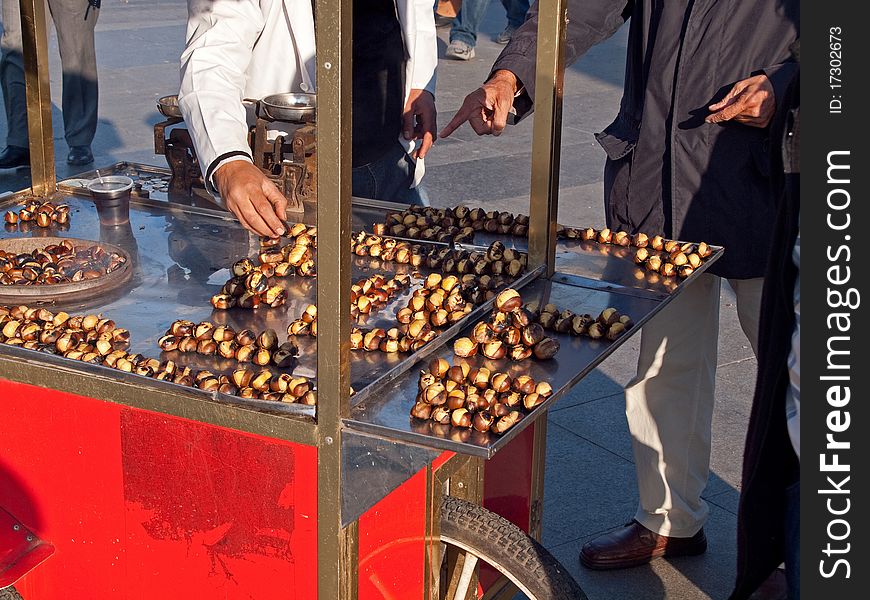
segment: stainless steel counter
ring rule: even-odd
[[[72,313],[101,313],[132,332],[130,351],[220,373],[229,373],[240,364],[233,360],[174,352],[161,354],[156,342],[175,319],[206,320],[240,329],[275,329],[283,342],[288,324],[301,315],[306,304],[315,303],[315,279],[296,277],[274,279],[288,291],[288,303],[278,308],[214,310],[209,301],[229,277],[228,267],[237,259],[255,254],[260,244],[229,213],[209,207],[205,202],[180,204],[155,192],[132,200],[129,226],[101,228],[93,203],[71,179],[61,186],[72,213],[68,230],[8,227],[2,237],[56,235],[106,241],[122,247],[132,255],[136,267],[130,282],[112,292],[83,303],[56,307]],[[468,331],[490,308],[485,306],[414,355],[356,351],[351,353],[351,382],[359,394],[352,402],[355,406],[346,426],[363,432],[422,445],[489,457],[518,433],[618,347],[723,253],[720,248],[686,281],[653,280],[632,262],[633,249],[562,239],[557,246],[557,274],[549,281],[538,278],[539,272],[529,274],[516,283],[525,301],[538,300],[594,315],[610,305],[631,316],[636,326],[614,343],[558,334],[562,349],[552,361],[489,361],[478,355],[471,362],[514,375],[522,372],[551,383],[555,393],[538,409],[503,436],[456,430],[410,419],[409,413],[416,391],[418,370],[425,365],[420,356],[440,356],[452,360],[452,340]],[[173,389],[190,398],[205,398],[271,414],[314,416],[314,407],[248,400],[186,388],[53,356],[0,345],[0,356],[26,356],[28,362],[44,366],[61,365],[65,371],[141,385],[165,393]],[[372,223],[383,221],[385,213],[403,209],[402,205],[354,199],[354,230],[370,229]],[[392,274],[428,270],[356,257],[353,262],[354,282],[375,273]],[[295,338],[301,352],[292,372],[316,379],[316,337]],[[405,305],[415,286],[421,285],[420,280],[366,322],[364,327],[393,327],[395,310]],[[169,172],[164,169],[121,163],[103,171],[154,177]],[[0,200],[0,210],[6,211],[17,202],[14,196]],[[474,240],[477,248],[495,239],[490,235],[481,235]],[[526,240],[502,238],[505,244],[523,248]],[[300,219],[312,224],[313,212]]]

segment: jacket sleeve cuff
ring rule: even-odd
[[[785,62],[765,67],[761,70],[767,77],[773,87],[776,106],[776,113],[779,114],[782,108],[788,88],[792,80],[798,72],[799,68],[799,64],[794,61],[787,61]]]
[[[245,161],[253,164],[253,160],[249,153],[245,151],[238,150],[224,153],[214,159],[205,172],[204,180],[207,191],[216,199],[220,201],[220,195],[214,183],[213,178],[215,171],[225,164],[236,161]]]

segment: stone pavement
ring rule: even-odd
[[[633,374],[639,337],[633,338],[553,408],[549,433],[543,541],[582,585],[592,600],[629,600],[725,598],[735,574],[735,526],[743,446],[755,376],[755,359],[737,320],[733,295],[726,290],[721,301],[720,353],[710,481],[704,495],[712,509],[706,531],[711,546],[703,557],[667,560],[626,572],[592,573],[578,565],[577,554],[584,541],[629,521],[638,503],[633,462],[624,411],[622,387]],[[96,33],[100,76],[100,123],[94,146],[97,167],[124,159],[163,165],[163,159],[153,155],[152,125],[162,119],[155,109],[156,98],[177,91],[179,54],[184,43],[186,6],[183,0],[104,0]],[[592,135],[607,125],[617,112],[624,68],[625,30],[593,50],[566,73],[561,186],[560,223],[602,226],[602,168],[605,157]],[[530,118],[498,138],[479,138],[466,126],[449,140],[439,141],[427,160],[426,186],[434,205],[452,205],[460,203],[527,212],[532,124]],[[492,2],[480,33],[476,58],[467,63],[442,61],[439,66],[437,102],[442,126],[453,116],[465,94],[483,80],[501,48],[490,40],[505,27],[501,4]],[[52,41],[50,66],[55,106],[53,112],[59,177],[74,174],[65,166],[66,148],[60,116],[60,68],[56,45]],[[0,171],[0,192],[28,186],[26,171]],[[439,31],[439,52],[443,57],[448,30]],[[6,122],[0,114],[0,141]]]

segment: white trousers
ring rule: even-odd
[[[640,500],[636,520],[655,533],[674,537],[692,537],[703,525],[710,509],[700,497],[708,481],[717,360],[721,278],[704,274],[677,297],[643,328],[636,376],[625,388],[627,418],[632,437]],[[756,352],[763,278],[728,281],[737,295],[737,309],[741,327]]]

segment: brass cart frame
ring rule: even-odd
[[[137,386],[134,377],[107,378],[103,375],[83,379],[68,376],[72,370],[29,363],[24,370],[15,357],[0,356],[0,377],[106,400],[317,447],[318,506],[317,511],[318,598],[351,600],[357,597],[358,541],[357,522],[342,523],[342,442],[351,416],[349,343],[350,323],[346,317],[351,285],[351,252],[346,240],[351,236],[351,55],[352,3],[339,0],[317,0],[318,162],[318,194],[317,213],[318,237],[332,242],[318,245],[317,306],[320,317],[317,344],[318,401],[315,416],[291,416],[240,410],[224,404],[183,402],[183,398],[200,399],[195,391],[164,388],[138,388],[136,396],[127,393]],[[532,153],[529,242],[529,268],[546,278],[554,276],[558,201],[567,0],[540,0],[535,114]],[[21,0],[32,182],[32,195],[49,197],[57,191],[52,134],[45,5],[42,0]],[[479,502],[482,496],[482,457],[458,457],[434,478],[430,477],[426,510],[437,516],[438,482],[447,476],[458,485],[451,485],[451,494]],[[535,412],[530,534],[540,540],[546,439],[546,410]],[[427,536],[437,536],[438,518],[428,519]],[[435,566],[427,565],[427,579],[431,588]]]

